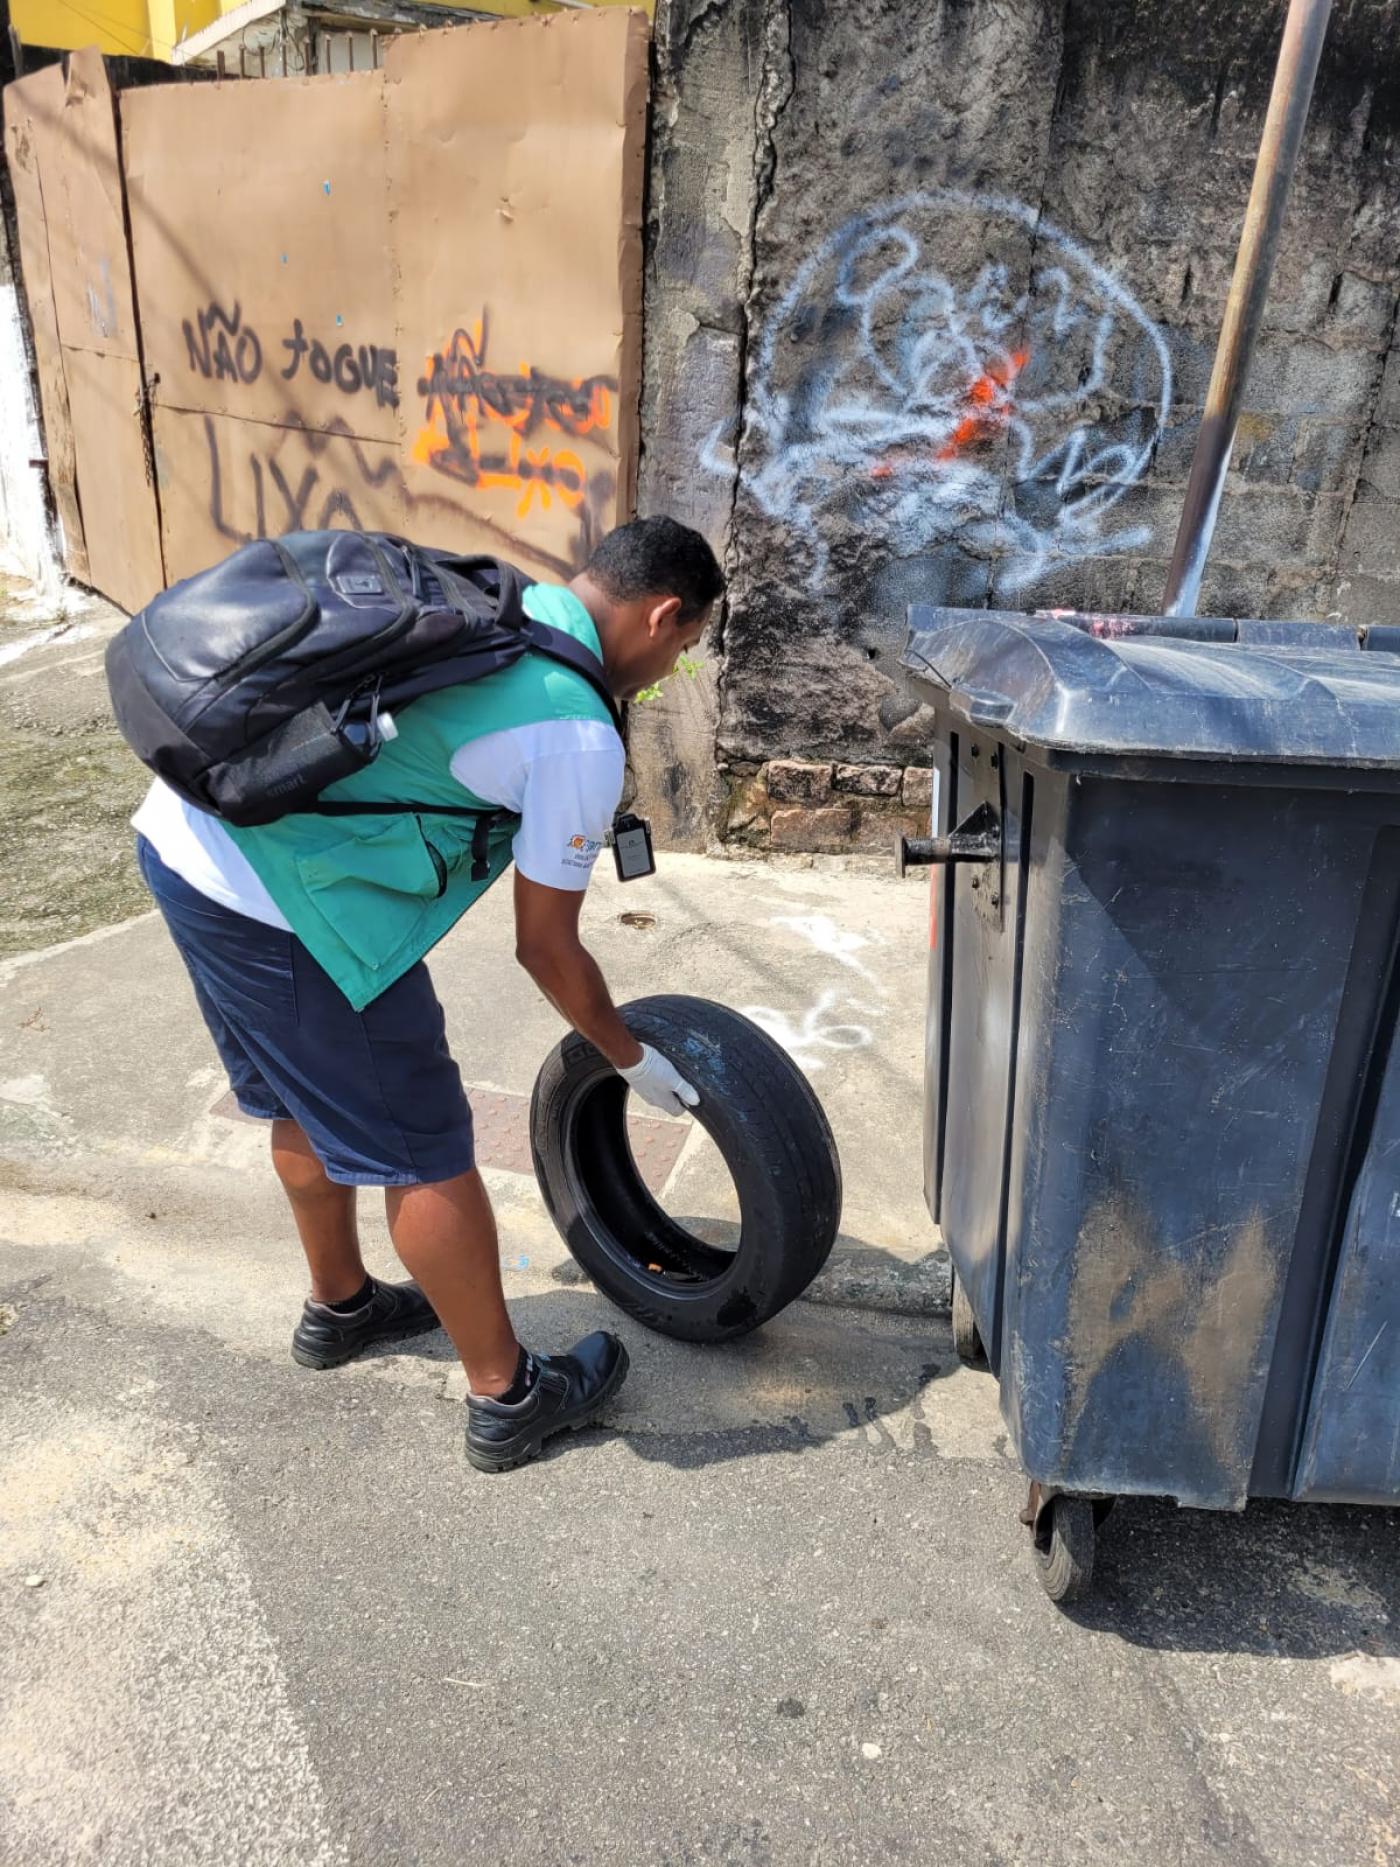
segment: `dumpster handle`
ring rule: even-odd
[[[923,838],[897,837],[895,853],[896,873],[903,880],[908,868],[964,862],[989,862],[999,858],[1001,851],[1001,826],[995,810],[984,802],[956,829],[946,836]]]

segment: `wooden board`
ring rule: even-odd
[[[154,486],[148,466],[136,317],[128,249],[113,99],[101,56],[92,50],[72,54],[66,76],[57,65],[7,88],[7,135],[20,199],[23,175],[22,260],[35,336],[53,489],[65,535],[65,562],[69,573],[131,610],[144,604],[165,582]],[[17,94],[24,126],[9,138],[9,105]],[[45,276],[32,286],[30,256]]]
[[[631,510],[635,480],[640,315],[642,174],[647,74],[647,24],[638,12],[568,15],[391,41],[385,55],[390,189],[396,205],[397,326],[405,389],[399,412],[406,481],[414,499],[449,497],[461,516],[436,542],[463,542],[516,557],[555,577],[577,568],[603,533]]]
[[[154,413],[155,454],[165,528],[168,575],[174,581],[205,567],[254,537],[337,525],[406,532],[405,490],[395,445],[333,431],[292,428],[158,406]]]
[[[41,151],[56,312],[64,345],[137,360],[138,348],[113,100],[101,56],[90,49],[71,54],[58,119],[48,124]]]
[[[92,584],[130,613],[142,608],[164,585],[153,487],[149,477],[141,408],[141,380],[138,362],[117,354],[65,348],[64,359],[70,407],[79,449],[79,475]]]
[[[537,575],[567,578],[585,559],[595,538],[633,508],[640,370],[641,227],[649,27],[642,14],[614,8],[507,25],[461,26],[389,41],[384,71],[251,83],[147,87],[122,98],[123,147],[142,337],[156,411],[154,425],[167,571],[172,578],[226,553],[242,536],[322,523],[385,525],[447,548],[497,551]]]
[[[397,383],[384,140],[383,72],[357,74],[198,86],[154,86],[125,94],[122,100],[123,143],[146,359],[158,404],[226,417],[334,430],[342,426],[366,440],[395,440]]]
[[[54,300],[34,116],[37,109],[41,121],[55,118],[62,105],[63,79],[58,67],[50,67],[7,86],[4,95],[5,148],[16,204],[22,279],[34,346],[49,483],[61,529],[62,560],[69,575],[84,584],[90,579],[81,509],[78,502],[75,445]]]

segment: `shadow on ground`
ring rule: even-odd
[[[1085,1628],[1116,1634],[1133,1645],[1169,1652],[1219,1652],[1306,1661],[1354,1653],[1400,1658],[1400,1525],[1393,1510],[1258,1500],[1242,1515],[1183,1510],[1163,1499],[1123,1499],[1099,1531],[1093,1596],[1072,1615]]]
[[[585,1289],[516,1296],[510,1305],[522,1338],[529,1345],[557,1351],[597,1327],[615,1330],[629,1346],[633,1372],[605,1423],[639,1458],[683,1471],[763,1455],[799,1456],[855,1432],[872,1453],[936,1457],[944,1425],[928,1393],[933,1385],[960,1368],[943,1328],[932,1334],[878,1317],[796,1305],[753,1334],[729,1343],[705,1345],[680,1342],[649,1332]],[[442,1363],[446,1375],[456,1367],[446,1337],[436,1335],[393,1346],[391,1353]],[[568,1437],[554,1444],[546,1456],[560,1456]]]

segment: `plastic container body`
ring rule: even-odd
[[[948,835],[986,806],[1002,828],[996,857],[933,870],[925,1109],[925,1190],[975,1314],[1015,1447],[1031,1479],[1063,1491],[1163,1494],[1200,1507],[1238,1508],[1253,1494],[1394,1503],[1400,1492],[1400,1057],[1392,1054],[1400,974],[1400,660],[1317,625],[1186,623],[1042,620],[916,609],[906,665],[936,717],[934,835]]]

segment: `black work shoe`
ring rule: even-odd
[[[524,1400],[512,1405],[469,1393],[467,1405],[466,1457],[477,1470],[490,1473],[511,1470],[537,1455],[547,1437],[566,1429],[578,1429],[593,1422],[620,1387],[628,1372],[629,1358],[623,1343],[610,1333],[596,1332],[583,1339],[567,1354],[534,1357],[537,1370],[535,1382]]]
[[[371,1294],[364,1304],[352,1312],[342,1312],[308,1299],[292,1339],[292,1359],[308,1368],[325,1369],[345,1363],[373,1343],[416,1336],[438,1328],[438,1317],[416,1283],[388,1284],[371,1277]]]

